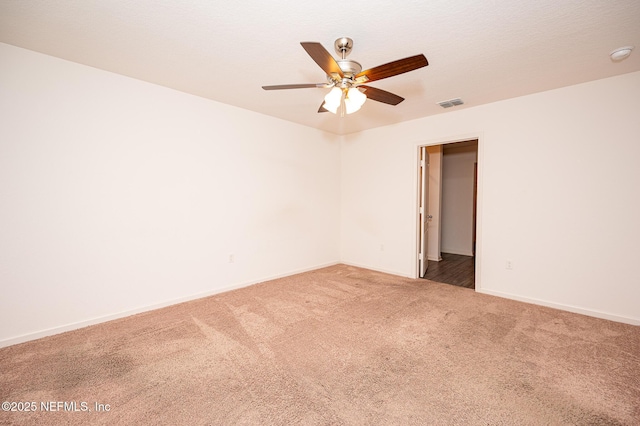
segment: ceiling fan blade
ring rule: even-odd
[[[263,86],[261,87],[265,90],[276,90],[288,89],[311,88],[322,88],[327,87],[327,84],[323,83],[319,83],[317,84],[297,84],[279,85]]]
[[[337,62],[321,44],[316,42],[301,42],[302,46],[311,57],[328,75],[337,74],[342,78],[345,77]]]
[[[404,98],[387,91],[373,87],[361,85],[357,87],[365,89],[364,93],[367,97],[369,99],[387,104],[394,105],[398,104],[404,100]]]
[[[323,101],[319,108],[317,112],[319,113],[330,112],[324,108],[324,101]]]
[[[390,77],[418,69],[427,66],[428,62],[426,58],[423,54],[421,54],[388,63],[361,72],[355,76],[356,79],[362,76],[367,76],[367,82],[374,81]]]

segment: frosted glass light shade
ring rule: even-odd
[[[342,91],[339,87],[335,87],[324,97],[325,103],[324,101],[323,107],[327,110],[335,114],[337,113],[337,109],[339,108],[342,97]]]
[[[345,99],[345,103],[346,113],[350,114],[359,110],[362,106],[366,100],[366,95],[356,88],[354,87],[348,90],[347,95]]]

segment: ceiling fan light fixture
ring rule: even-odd
[[[350,114],[359,110],[365,102],[367,98],[365,94],[358,89],[354,87],[348,89],[346,98],[345,99],[345,103],[346,113]]]
[[[333,87],[331,91],[325,96],[324,101],[325,101],[323,107],[328,111],[336,114],[341,102],[342,98],[342,90],[338,87]]]
[[[346,114],[351,114],[359,110],[360,108],[360,106],[356,104],[357,103],[351,101],[347,98],[345,98],[345,104]]]

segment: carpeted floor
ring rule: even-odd
[[[32,412],[0,411],[0,424],[63,424],[360,425],[640,425],[640,328],[475,293],[471,290],[422,280],[413,280],[343,265],[338,265],[30,342],[0,349],[0,401],[17,402],[14,408],[36,407]]]

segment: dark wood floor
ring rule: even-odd
[[[438,262],[429,260],[427,272],[423,278],[442,283],[450,284],[468,288],[475,289],[475,257],[445,253],[441,253],[442,260]]]

